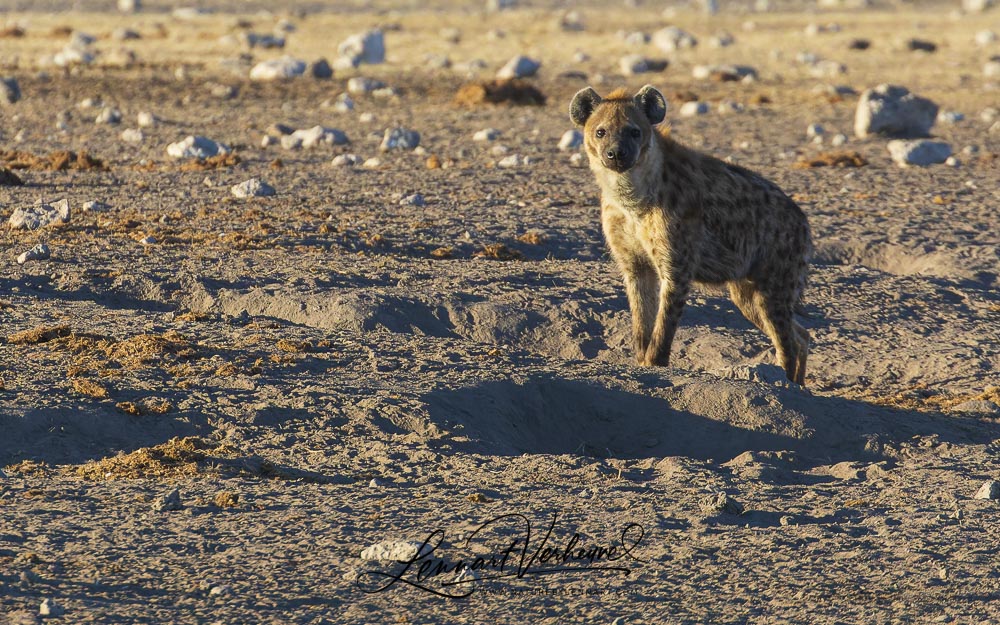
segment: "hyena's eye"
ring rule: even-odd
[[[630,128],[628,132],[629,132],[629,135],[633,138],[640,138],[642,133],[640,129],[638,128]]]
[[[605,137],[606,133],[606,130],[602,128],[595,130],[595,135],[597,138],[601,138]]]

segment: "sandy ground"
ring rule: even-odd
[[[16,624],[52,619],[76,623],[613,623],[979,623],[1000,621],[1000,512],[995,501],[972,498],[984,480],[999,478],[1000,328],[997,132],[980,114],[1000,97],[981,67],[1000,47],[975,45],[974,32],[1000,28],[1000,13],[955,17],[942,5],[917,13],[892,10],[664,16],[659,8],[583,9],[584,31],[562,31],[557,9],[531,8],[489,15],[477,10],[353,5],[336,14],[305,3],[287,15],[224,12],[180,21],[158,4],[136,16],[73,10],[50,1],[27,13],[0,13],[3,27],[21,26],[24,35],[0,37],[0,66],[19,81],[24,99],[0,110],[0,148],[42,156],[56,150],[88,151],[104,168],[15,170],[26,185],[0,187],[0,215],[42,201],[69,200],[74,215],[64,227],[0,232],[0,467],[0,611]],[[596,183],[558,147],[571,94],[590,83],[602,91],[648,82],[670,96],[673,134],[682,141],[764,173],[796,198],[809,217],[817,249],[802,322],[813,335],[806,389],[786,383],[768,343],[718,291],[698,290],[685,311],[670,369],[636,368],[629,353],[627,302],[600,235]],[[961,167],[900,168],[891,163],[883,138],[855,139],[851,132],[856,95],[831,97],[827,84],[864,89],[889,80],[966,116],[933,129],[958,152]],[[281,18],[295,24],[284,51],[250,49],[254,61],[287,55],[335,58],[334,43],[367,26],[386,27],[387,63],[320,79],[254,84],[219,62],[247,51],[225,37],[246,28],[270,33]],[[544,61],[534,84],[548,97],[546,106],[455,106],[451,99],[469,75],[426,67],[425,53],[486,61],[485,79],[517,51]],[[672,22],[695,33],[702,45],[673,53],[665,73],[622,77],[616,60],[629,51],[668,58],[651,46],[629,47],[618,31],[653,31]],[[260,143],[271,123],[342,128],[352,143],[292,151]],[[232,145],[240,162],[192,169],[166,156],[166,146],[192,133]],[[38,65],[65,45],[73,28],[97,36],[98,63],[69,71]],[[329,107],[354,74],[378,78],[399,92],[395,97],[357,96],[353,113]],[[694,80],[692,66],[720,61],[753,64],[761,78],[750,84]],[[859,168],[795,167],[827,150],[835,132],[869,164]],[[396,539],[428,544],[410,563],[361,559],[363,548]],[[420,131],[423,153],[377,151],[384,131],[399,124]],[[818,79],[795,57],[805,50],[846,65],[847,73]],[[228,188],[257,175],[278,189],[274,198],[237,199]],[[138,146],[118,139],[144,110],[160,118]],[[682,119],[675,113],[687,91],[712,104],[710,115]],[[80,106],[87,97],[121,109],[120,125],[94,124],[99,108]],[[345,152],[383,161],[376,169],[331,166]],[[52,259],[16,265],[16,256],[43,241]],[[135,51],[137,66],[105,66],[121,46]],[[143,38],[118,43],[107,36],[115,27],[133,27]],[[732,47],[711,48],[706,40],[722,29],[736,37]],[[904,49],[911,36],[937,43],[934,54]],[[492,144],[472,141],[472,133],[491,126],[502,133]],[[744,112],[722,116],[714,110],[723,99],[745,104]],[[810,122],[828,129],[824,146],[805,137]],[[454,575],[459,561],[476,565],[478,582]],[[840,24],[840,31],[805,35],[807,24]],[[181,509],[163,509],[161,499],[176,487]],[[510,153],[530,159],[513,169],[496,166]],[[867,52],[847,49],[854,37],[873,40]],[[45,598],[61,616],[37,616]],[[450,26],[462,31],[456,44],[440,36]],[[236,88],[232,98],[212,94],[220,84]],[[81,210],[92,199],[109,205],[98,212]],[[426,206],[399,204],[418,192]]]

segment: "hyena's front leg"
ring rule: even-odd
[[[649,366],[668,366],[672,344],[686,300],[690,286],[690,280],[677,278],[667,279],[661,276],[659,295],[659,308],[655,321],[650,341],[641,364]]]
[[[672,344],[688,294],[693,277],[694,268],[698,263],[696,230],[681,224],[669,224],[653,220],[651,230],[655,234],[659,225],[662,238],[650,247],[651,258],[659,278],[659,287],[658,308],[650,341],[642,364],[649,366],[668,366]]]
[[[657,276],[655,270],[648,262],[643,261],[634,263],[627,267],[622,267],[626,292],[629,303],[631,316],[633,348],[637,362],[643,363],[652,333],[657,312],[658,299],[657,294]]]

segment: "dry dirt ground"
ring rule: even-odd
[[[952,15],[952,7],[722,14],[584,6],[582,32],[561,30],[558,10],[540,5],[491,15],[472,8],[355,5],[336,11],[306,2],[279,16],[218,2],[216,12],[183,21],[158,4],[133,17],[46,1],[1,12],[0,64],[20,82],[23,100],[0,109],[0,148],[20,151],[22,186],[0,186],[1,216],[37,201],[69,200],[74,215],[66,226],[0,233],[0,611],[13,622],[130,623],[980,623],[1000,621],[1000,510],[996,501],[972,498],[984,480],[1000,477],[1000,390],[1000,316],[998,230],[1000,136],[980,114],[1000,97],[981,67],[1000,47],[974,44],[977,30],[1000,30],[1000,13]],[[697,291],[685,312],[670,369],[641,369],[630,362],[626,300],[598,229],[598,191],[589,171],[557,148],[571,94],[588,83],[603,91],[648,82],[668,93],[676,138],[764,173],[796,198],[810,218],[817,250],[803,321],[813,338],[807,389],[783,383],[768,343],[718,291]],[[856,95],[831,96],[828,84],[864,89],[885,81],[902,84],[966,118],[932,131],[958,151],[961,167],[900,168],[891,163],[883,138],[855,139],[851,132]],[[386,29],[387,62],[323,79],[254,84],[219,61],[248,52],[255,61],[282,55],[333,60],[337,41],[376,24]],[[548,97],[545,106],[456,106],[451,99],[469,75],[427,67],[425,54],[447,54],[456,65],[480,57],[486,79],[517,51],[544,61],[534,85]],[[630,51],[668,57],[649,45],[632,48],[619,32],[651,32],[673,22],[700,37],[699,47],[674,53],[665,72],[624,78],[616,60]],[[260,143],[271,123],[342,128],[352,143],[292,151]],[[164,148],[192,133],[232,145],[239,160],[217,166],[174,162]],[[832,148],[805,137],[810,122],[851,137],[844,147],[868,161],[863,167],[795,167]],[[96,64],[67,71],[37,64],[66,45],[72,29],[95,35]],[[353,74],[379,78],[398,92],[393,98],[357,96],[353,113],[330,108]],[[761,72],[755,84],[694,80],[694,64],[749,63]],[[243,49],[224,35],[272,31],[282,18],[295,25],[284,51]],[[365,547],[393,539],[428,543],[421,558],[405,563],[361,559]],[[377,151],[384,130],[399,124],[420,131],[423,153]],[[58,150],[85,151],[104,165],[49,171],[42,157]],[[795,56],[808,51],[846,65],[846,73],[817,79]],[[278,189],[275,198],[236,199],[229,187],[257,175]],[[160,118],[138,146],[118,139],[144,110]],[[94,124],[99,108],[80,106],[87,97],[121,109],[121,125]],[[706,116],[680,119],[675,111],[691,93],[713,106]],[[334,155],[380,157],[377,169],[331,166]],[[52,259],[16,265],[16,256],[43,241]],[[707,39],[721,29],[734,34],[735,45],[712,49]],[[499,144],[530,162],[501,169]],[[480,556],[476,582],[450,570]],[[117,27],[133,27],[142,38],[118,43],[108,36]],[[502,133],[493,144],[474,142],[473,133],[491,126]],[[908,51],[912,36],[938,44],[934,53]],[[136,65],[115,67],[120,46],[135,51]],[[157,502],[176,487],[181,509],[166,510]],[[747,107],[731,116],[715,112],[724,99]],[[809,23],[840,25],[839,32],[804,33]],[[45,598],[63,615],[37,616]],[[848,49],[855,37],[873,41],[868,51]],[[459,28],[457,44],[441,36],[443,28]],[[107,203],[103,210],[84,212],[87,200]],[[418,192],[426,206],[399,204]]]

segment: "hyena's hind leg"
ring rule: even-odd
[[[729,282],[729,289],[732,300],[748,320],[750,321],[770,338],[775,347],[779,364],[785,369],[788,379],[799,384],[804,385],[809,338],[808,332],[794,320],[793,315],[797,294],[793,291],[774,293],[766,292],[747,280]]]

